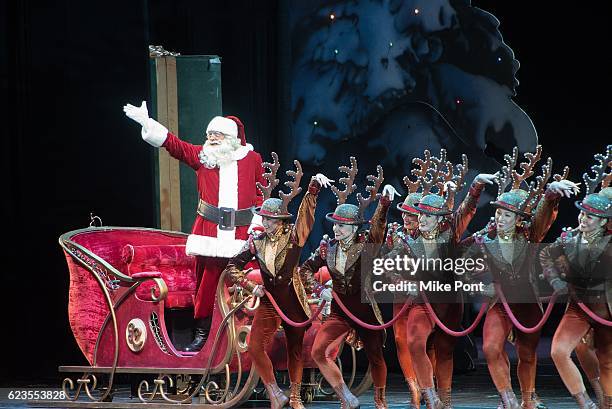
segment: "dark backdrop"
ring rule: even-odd
[[[92,211],[102,217],[106,225],[152,226],[151,148],[140,140],[138,127],[124,117],[121,107],[127,102],[137,103],[148,98],[147,44],[159,44],[184,54],[217,54],[223,57],[223,113],[240,115],[246,125],[247,137],[261,153],[270,152],[287,133],[285,71],[287,45],[285,11],[289,4],[277,1],[232,0],[203,2],[194,0],[76,2],[65,0],[42,2],[4,0],[0,1],[0,83],[3,100],[1,165],[5,266],[2,270],[2,337],[5,354],[0,365],[1,381],[56,379],[56,365],[84,363],[67,323],[67,268],[56,239],[62,232],[87,226]],[[520,84],[516,101],[532,117],[547,155],[572,166],[572,177],[576,179],[591,162],[592,154],[612,142],[607,129],[611,95],[609,59],[604,55],[611,28],[604,13],[589,7],[563,7],[537,8],[533,1],[474,1],[476,5],[493,13],[502,21],[501,32],[522,65],[518,73]],[[562,225],[574,224],[576,212],[567,200],[552,233],[557,233]]]

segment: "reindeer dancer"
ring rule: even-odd
[[[612,409],[612,328],[594,320],[580,307],[580,303],[601,318],[609,321],[612,320],[612,247],[610,243],[612,236],[609,223],[612,218],[612,188],[608,186],[612,180],[612,145],[609,145],[605,154],[599,154],[594,157],[599,163],[591,168],[595,175],[591,178],[586,172],[583,176],[586,187],[586,197],[581,201],[577,201],[576,205],[580,211],[578,218],[579,226],[574,229],[566,229],[556,241],[542,250],[540,260],[545,276],[556,291],[570,293],[570,297],[567,308],[553,338],[551,356],[565,385],[578,404],[579,408],[596,409],[597,407],[591,400],[586,391],[580,372],[571,358],[571,354],[584,336],[592,329],[594,342],[599,363],[601,388],[603,389],[603,401],[599,401],[599,408]],[[594,192],[601,181],[601,190],[598,194]]]
[[[361,275],[369,272],[362,271],[361,258],[365,252],[377,250],[383,242],[387,211],[396,192],[392,186],[386,185],[370,223],[371,230],[359,230],[359,226],[367,222],[364,218],[364,212],[371,203],[381,195],[377,194],[383,180],[382,168],[377,166],[378,176],[367,176],[374,185],[365,187],[369,194],[367,198],[357,195],[359,206],[344,202],[357,186],[353,184],[357,171],[357,164],[355,158],[351,157],[351,168],[344,166],[338,169],[348,175],[339,180],[347,187],[344,191],[332,188],[338,199],[338,205],[334,212],[326,215],[326,219],[334,223],[334,238],[328,243],[323,243],[302,266],[300,271],[307,288],[312,288],[317,284],[312,275],[323,266],[327,266],[333,281],[333,290],[340,299],[360,320],[373,324],[382,324],[382,317],[374,299],[367,293],[372,305],[361,302]],[[337,303],[332,303],[331,314],[322,325],[313,343],[312,356],[326,380],[334,389],[341,402],[341,407],[346,409],[359,407],[359,401],[350,391],[343,380],[342,373],[334,361],[333,351],[346,337],[350,330],[355,331],[363,342],[372,373],[375,390],[374,402],[377,409],[387,408],[385,392],[387,370],[382,351],[384,332],[365,329],[356,324],[338,307]]]
[[[467,157],[463,155],[463,163],[457,166],[455,175],[451,164],[445,160],[445,153],[443,150],[439,158],[431,158],[430,169],[424,174],[419,174],[419,170],[413,170],[413,174],[417,175],[421,181],[423,197],[417,204],[419,226],[412,236],[408,236],[391,251],[390,256],[405,255],[416,258],[424,257],[428,259],[445,258],[454,256],[461,236],[475,213],[477,203],[485,183],[492,184],[496,176],[487,174],[480,174],[475,178],[465,199],[456,212],[452,210],[455,193],[464,186],[464,179],[467,172]],[[435,367],[438,391],[434,388],[434,368],[426,353],[427,340],[435,329],[434,322],[422,300],[417,298],[418,303],[409,310],[407,331],[405,335],[417,381],[428,408],[439,409],[451,407],[451,389],[453,365],[453,352],[456,339],[440,330],[436,331],[433,339],[436,363]],[[449,300],[449,295],[435,294],[427,294],[429,300],[433,301],[433,308],[438,317],[449,327],[458,329],[462,316],[461,299]],[[410,279],[421,281],[435,280],[445,282],[454,281],[453,272],[425,270],[421,269]],[[421,164],[423,159],[414,159],[415,163]],[[430,156],[426,151],[425,160]]]
[[[297,409],[304,409],[300,397],[301,381],[303,368],[302,355],[303,336],[308,327],[293,327],[284,323],[264,293],[264,288],[273,296],[282,310],[292,321],[305,322],[311,314],[306,299],[306,294],[299,278],[297,268],[301,252],[313,226],[317,196],[321,187],[329,187],[331,181],[320,173],[312,178],[298,210],[295,224],[289,224],[288,220],[293,217],[288,211],[288,203],[301,192],[300,181],[303,175],[300,163],[294,160],[297,171],[286,171],[295,180],[285,183],[290,189],[290,193],[279,192],[280,199],[269,197],[279,181],[275,176],[279,166],[277,153],[271,153],[275,162],[262,164],[270,170],[263,176],[268,182],[267,186],[258,185],[265,199],[261,207],[255,208],[254,213],[262,217],[264,232],[251,238],[238,254],[230,260],[226,269],[229,273],[232,281],[261,298],[260,305],[255,314],[252,326],[249,347],[249,354],[266,388],[273,409],[280,409],[289,401],[290,407]],[[266,350],[280,323],[283,327],[286,339],[289,376],[291,381],[291,394],[288,400],[277,384],[274,375],[274,369]],[[264,285],[257,285],[245,276],[244,266],[254,258],[258,261]]]
[[[425,177],[431,165],[431,158],[430,151],[425,151],[425,158],[418,161],[420,168],[413,172],[417,177],[416,181],[411,180],[409,176],[402,178],[408,193],[404,202],[397,205],[397,209],[401,212],[403,222],[401,226],[396,223],[389,224],[387,231],[387,237],[381,251],[382,256],[389,255],[395,246],[400,246],[406,241],[408,237],[412,237],[418,229],[418,211],[415,206],[422,198],[420,177]],[[402,313],[393,326],[398,360],[411,394],[411,408],[416,409],[420,408],[421,396],[419,387],[410,356],[407,338],[409,309]],[[406,296],[395,293],[393,312],[395,317],[399,314],[406,300]],[[428,338],[427,353],[430,360],[435,368],[435,355],[432,336]],[[445,161],[445,157],[441,159]]]
[[[497,199],[491,203],[496,209],[494,219],[489,225],[466,240],[464,244],[471,244],[467,249],[466,258],[484,258],[487,262],[487,282],[484,295],[490,298],[490,305],[485,319],[483,335],[483,348],[490,374],[501,398],[503,409],[535,409],[542,405],[535,393],[535,382],[537,355],[536,351],[541,332],[527,333],[515,330],[514,335],[518,358],[517,374],[522,394],[522,404],[519,403],[512,389],[509,362],[505,349],[505,343],[513,328],[512,323],[495,293],[494,283],[498,284],[509,301],[512,313],[523,326],[534,326],[542,319],[543,313],[539,299],[534,269],[537,250],[535,243],[542,241],[556,217],[560,198],[578,192],[577,184],[566,180],[569,170],[565,168],[563,176],[555,175],[555,181],[549,184],[544,194],[545,185],[550,177],[552,162],[550,157],[542,167],[543,176],[537,176],[536,181],[528,184],[528,191],[520,188],[534,173],[534,167],[541,158],[542,148],[537,145],[535,153],[526,153],[527,162],[520,163],[521,173],[515,170],[518,158],[518,148],[514,147],[512,155],[505,155],[506,166],[502,167],[497,179],[499,187]],[[511,190],[504,192],[510,184]]]

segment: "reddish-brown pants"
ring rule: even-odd
[[[594,343],[599,364],[600,376],[600,382],[605,395],[612,396],[612,328],[596,323],[585,314],[575,302],[571,302],[568,307],[554,335],[551,350],[551,356],[564,383],[572,396],[585,390],[580,372],[571,358],[571,354],[585,334],[593,327]],[[611,316],[605,303],[587,305],[591,310],[604,319],[611,320]]]
[[[411,306],[400,315],[393,325],[396,347],[397,356],[404,376],[406,380],[416,380],[416,377],[411,359],[408,341],[408,319]],[[427,345],[427,354],[432,364],[433,368],[435,368],[435,356],[432,337],[429,337]],[[400,313],[404,303],[395,303],[393,309],[394,316]]]
[[[498,391],[502,391],[511,388],[511,381],[509,359],[505,350],[505,344],[513,325],[501,304],[497,303],[488,310],[485,320],[483,332],[483,351],[486,358],[491,377]],[[540,331],[530,334],[515,330],[515,346],[517,350],[518,360],[517,374],[521,390],[526,392],[535,391],[535,383],[537,359],[537,347],[540,337]],[[535,326],[540,320],[542,316],[542,312],[538,304],[530,303],[510,304],[512,312],[522,325],[529,327]]]
[[[369,330],[359,327],[342,314],[336,313],[332,305],[332,313],[322,325],[315,338],[312,349],[312,358],[317,364],[321,372],[330,385],[334,386],[339,385],[342,381],[342,374],[335,362],[335,358],[334,351],[336,351],[338,346],[342,344],[348,332],[354,327],[363,343],[367,358],[369,362],[374,385],[376,387],[384,387],[386,383],[387,368],[383,355],[383,331],[377,331]]]
[[[591,328],[591,333],[582,338],[586,338],[586,342],[580,341],[576,347],[575,352],[581,367],[589,380],[597,379],[600,377],[599,364],[594,345],[592,330]]]
[[[281,323],[281,319],[270,302],[267,297],[262,297],[260,304],[255,314],[251,328],[249,344],[249,356],[253,363],[263,382],[267,384],[275,381],[273,365],[266,351],[278,328]],[[287,325],[283,323],[287,347],[287,362],[290,379],[292,383],[301,383],[303,367],[302,351],[303,339],[306,328],[300,328]]]
[[[421,388],[430,388],[434,387],[433,377],[434,373],[434,366],[427,354],[427,342],[430,335],[434,332],[435,324],[424,304],[416,304],[409,310],[406,331],[407,335],[406,342],[409,347],[410,357],[418,383]],[[438,329],[433,336],[433,345],[435,352],[435,371],[438,389],[450,389],[452,384],[453,362],[453,353],[456,342],[456,338],[445,333]],[[462,305],[457,303],[444,304],[440,303],[432,305],[436,313],[446,326],[452,329],[459,329],[462,312]]]

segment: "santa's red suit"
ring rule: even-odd
[[[241,145],[231,153],[232,160],[213,167],[205,166],[201,160],[202,145],[194,145],[181,140],[155,121],[150,119],[142,131],[143,139],[154,146],[166,148],[170,155],[194,169],[197,175],[197,184],[200,202],[197,215],[186,245],[187,254],[196,256],[196,269],[198,285],[194,301],[194,314],[196,319],[206,318],[212,315],[217,282],[229,259],[237,254],[244,244],[248,236],[249,223],[231,228],[219,226],[218,221],[210,221],[211,217],[205,218],[201,212],[203,201],[208,209],[221,208],[249,211],[250,207],[262,205],[262,195],[257,187],[256,181],[266,185],[263,175],[262,160],[260,154],[254,151],[252,145],[246,143],[243,125],[237,117],[215,117],[207,127],[207,131],[217,131],[240,139]],[[256,220],[248,220],[252,223],[261,224]]]

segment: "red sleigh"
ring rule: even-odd
[[[114,398],[113,386],[118,374],[128,374],[142,379],[133,386],[133,403],[121,402],[122,407],[143,406],[155,402],[155,408],[190,402],[204,408],[230,408],[248,400],[257,388],[259,376],[251,365],[248,352],[250,326],[256,305],[239,287],[233,286],[223,277],[219,280],[209,338],[200,353],[188,353],[176,350],[166,326],[165,312],[170,308],[189,308],[195,289],[195,274],[193,270],[193,259],[184,253],[187,234],[146,228],[91,227],[66,233],[58,241],[65,252],[70,274],[69,307],[69,322],[78,345],[90,366],[60,366],[60,372],[81,374],[75,379],[68,377],[63,381],[62,387],[70,406],[102,406]],[[311,370],[309,381],[305,373],[303,394],[308,402],[318,395],[332,395],[331,388],[325,387],[317,371]],[[362,377],[357,376],[357,360],[355,348],[346,348],[352,360],[352,369],[347,383],[357,395],[371,386],[369,371]],[[268,351],[276,370],[286,370],[286,352],[283,332],[280,328]],[[304,368],[317,368],[310,355],[313,340],[321,321],[316,319],[304,338]],[[259,270],[252,270],[249,277],[260,282]],[[321,279],[329,278],[326,270]]]

